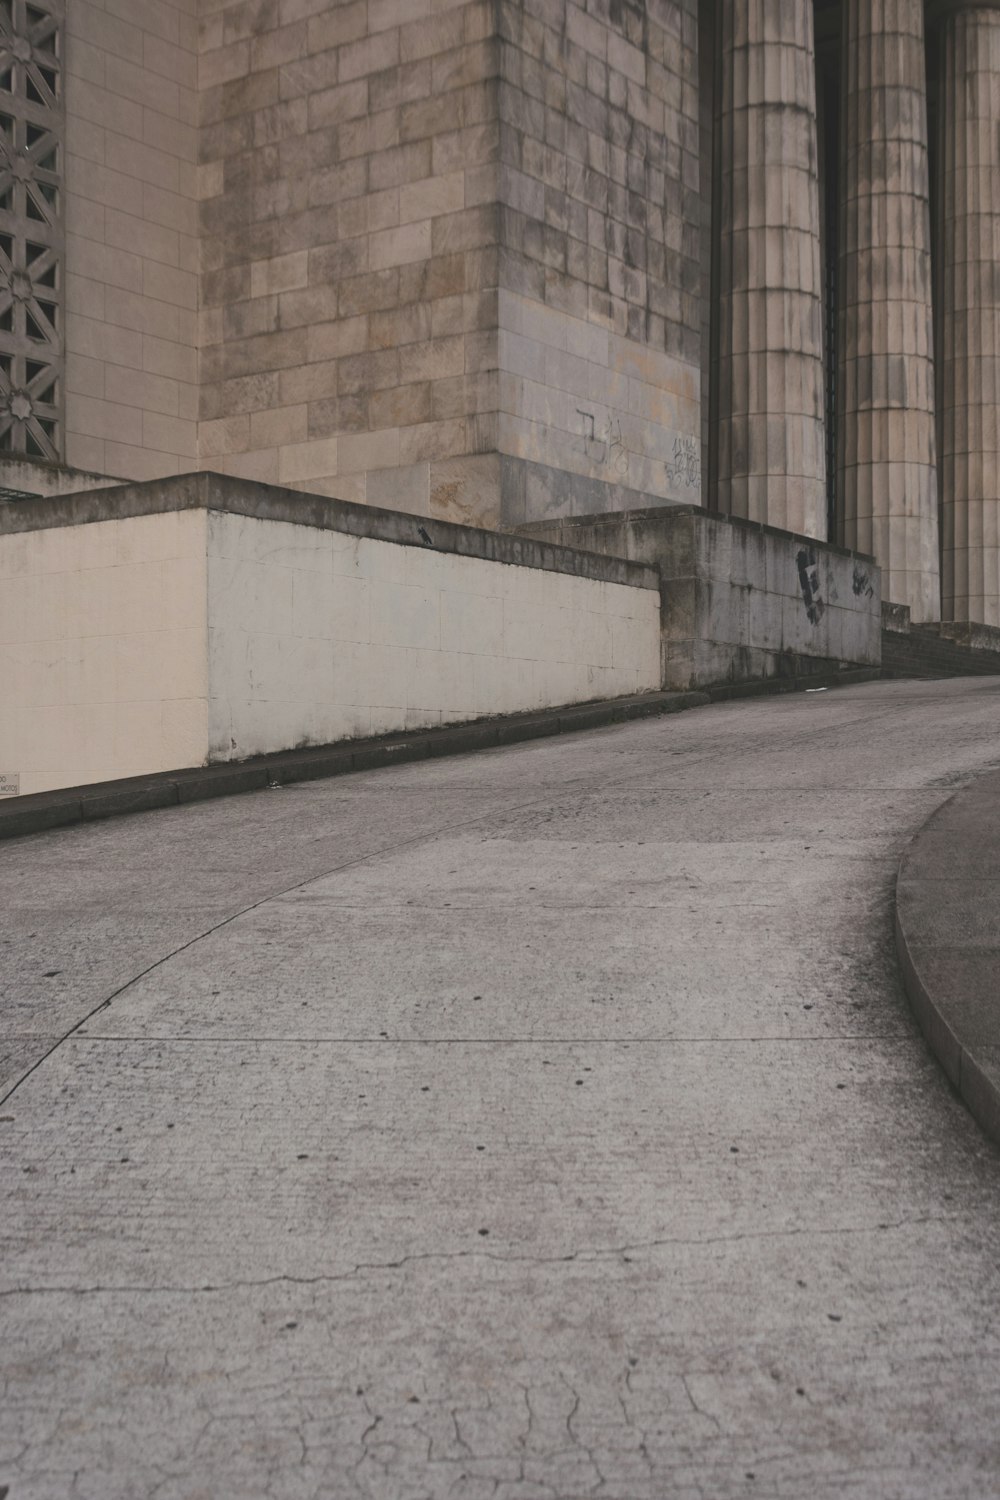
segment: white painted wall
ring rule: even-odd
[[[659,685],[659,591],[470,558],[301,525],[196,509],[0,535],[0,774],[19,776],[22,794],[403,729],[657,689]]]
[[[206,557],[206,513],[183,511],[0,536],[0,773],[19,775],[21,794],[202,763],[205,755],[208,711]]]
[[[285,748],[659,689],[659,591],[614,584],[277,522],[213,512],[208,518],[210,757],[220,761]]]

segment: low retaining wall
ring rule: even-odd
[[[31,792],[199,765],[362,736],[656,690],[660,685],[658,576],[652,567],[206,473],[8,505],[0,508],[0,769],[7,791]]]
[[[662,578],[662,681],[664,688],[691,688],[850,666],[878,666],[881,659],[881,572],[871,557],[767,526],[726,517],[688,506],[569,518],[517,527],[517,534],[657,566]]]

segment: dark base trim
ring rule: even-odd
[[[653,693],[494,718],[446,727],[269,754],[240,762],[171,771],[0,800],[0,840],[108,817],[165,807],[430,758],[469,753],[534,739],[663,715],[734,698],[870,681],[880,677],[877,669],[719,685],[700,691]]]

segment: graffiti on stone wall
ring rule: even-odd
[[[602,421],[590,410],[577,407],[576,412],[580,422],[582,448],[586,457],[593,465],[611,470],[616,477],[624,478],[629,474],[630,460],[629,448],[620,419],[610,414]],[[700,495],[702,480],[700,440],[695,436],[679,434],[674,438],[671,455],[664,466],[667,489],[686,489]]]
[[[674,441],[671,461],[667,465],[667,486],[679,486],[701,492],[701,463],[700,440],[692,436],[678,435]]]
[[[853,571],[852,585],[855,596],[869,598],[874,597],[874,589],[867,572],[855,563]]]
[[[629,467],[629,456],[620,420],[609,415],[599,427],[594,414],[588,410],[577,408],[577,414],[580,418],[584,452],[592,464],[611,469],[619,478],[626,477]]]
[[[818,625],[825,612],[825,605],[821,597],[818,564],[814,548],[800,548],[797,557],[797,563],[800,588],[807,616],[811,624]]]

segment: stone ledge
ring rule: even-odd
[[[668,714],[735,698],[854,684],[878,678],[880,672],[859,670],[726,684],[705,691],[661,692],[473,721],[466,724],[281,752],[241,762],[175,770],[0,800],[0,840],[108,817],[274,787],[298,781],[323,778],[441,756],[470,753],[539,738]]]
[[[525,533],[545,527],[611,527],[627,519],[639,523],[661,520],[666,517],[676,519],[684,517],[724,523],[748,534],[756,534],[811,547],[820,547],[829,554],[856,560],[869,566],[875,566],[877,561],[873,555],[801,533],[782,529],[769,524],[706,508],[698,504],[672,503],[625,511],[621,510],[586,514],[574,514],[550,520],[540,519],[510,529]]]
[[[928,820],[906,849],[897,874],[895,932],[906,992],[921,1030],[949,1080],[986,1134],[1000,1144],[1000,772],[989,772],[955,795]]]
[[[14,495],[6,495],[3,491],[15,491],[17,498],[37,499],[95,489],[105,489],[113,485],[128,483],[116,476],[81,469],[45,459],[29,458],[25,455],[5,454],[0,456],[0,499],[15,499]]]
[[[881,603],[881,626],[883,631],[907,634],[911,631],[911,612],[909,606],[884,600]]]
[[[204,509],[265,520],[293,523],[352,536],[505,564],[556,572],[598,581],[659,590],[661,580],[655,567],[612,556],[594,554],[544,541],[331,498],[201,470],[185,475],[13,502],[0,506],[0,535],[188,510]]]

